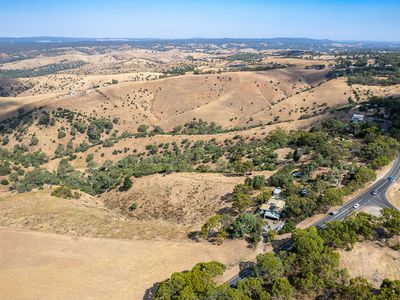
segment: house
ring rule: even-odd
[[[307,188],[304,188],[299,191],[301,192],[299,192],[302,197],[304,197],[308,196],[309,192]]]
[[[355,122],[364,121],[364,115],[362,114],[353,114],[351,120]]]
[[[292,176],[296,178],[300,178],[304,176],[304,173],[300,171],[296,171],[292,173]]]
[[[259,211],[259,213],[262,218],[266,218],[275,220],[279,220],[283,211],[285,207],[286,203],[285,201],[272,198],[268,201],[268,202],[260,206]]]
[[[280,198],[280,196],[282,189],[280,187],[276,187],[273,192],[272,196],[273,198],[278,199]]]
[[[330,184],[333,188],[334,187],[338,186],[340,182],[339,183],[339,179],[333,179]]]

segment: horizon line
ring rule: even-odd
[[[131,40],[220,40],[224,39],[239,40],[252,40],[275,39],[302,39],[320,41],[343,42],[364,42],[387,43],[400,43],[400,40],[397,41],[393,40],[383,40],[353,39],[341,39],[319,38],[289,36],[265,37],[177,37],[173,38],[163,37],[94,37],[64,36],[40,35],[34,36],[0,36],[0,39],[10,39],[47,38],[55,39],[58,38],[68,39],[97,40],[112,40],[116,41]]]

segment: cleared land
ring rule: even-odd
[[[384,278],[389,278],[393,280],[400,280],[400,259],[399,252],[377,243],[367,242],[360,243],[357,243],[351,251],[340,251],[340,263],[342,268],[347,268],[351,277],[363,277],[368,279],[374,286],[378,287]]]
[[[1,209],[0,220],[0,225],[4,226],[31,229],[79,236],[98,237],[105,237],[127,239],[159,239],[178,240],[185,239],[189,230],[188,226],[184,226],[179,224],[168,223],[161,219],[156,221],[148,220],[141,221],[129,219],[119,213],[109,209],[104,206],[103,202],[93,197],[85,196],[78,200],[70,200],[62,199],[50,196],[50,190],[46,190],[40,191],[34,191],[29,193],[19,194],[2,193],[0,197],[0,205]]]
[[[129,241],[109,239],[99,239],[81,238],[45,233],[0,228],[0,250],[2,258],[0,264],[0,298],[5,299],[142,299],[147,289],[152,287],[154,283],[161,281],[170,276],[172,272],[189,269],[198,262],[203,261],[217,260],[227,264],[232,264],[248,255],[250,251],[245,246],[243,241],[228,242],[221,246],[213,246],[207,243],[155,241]]]
[[[20,194],[4,192],[0,196],[0,225],[85,236],[123,238],[166,239],[173,240],[186,239],[186,235],[192,230],[199,230],[204,220],[221,210],[231,208],[231,202],[229,195],[235,185],[244,181],[244,177],[240,176],[227,177],[221,174],[178,173],[167,175],[158,174],[135,179],[135,188],[126,193],[114,192],[107,193],[100,198],[84,195],[80,200],[67,200],[50,196],[51,189],[46,189]],[[128,208],[134,201],[138,207],[133,213],[128,213]],[[272,172],[264,172],[265,176]]]

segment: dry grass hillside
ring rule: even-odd
[[[364,242],[360,243],[356,243],[353,250],[349,251],[340,251],[340,264],[342,268],[347,268],[351,277],[363,277],[368,279],[375,287],[379,287],[383,279],[388,278],[395,280],[400,280],[400,260],[398,252],[392,249],[378,243],[368,242]]]
[[[263,251],[263,242],[254,252],[250,243],[257,241],[265,220],[260,221],[257,207],[270,199],[274,187],[281,186],[288,204],[284,217],[292,222],[306,218],[298,227],[308,227],[340,199],[329,199],[334,186],[354,188],[362,187],[357,177],[361,167],[371,162],[362,155],[371,142],[361,135],[379,136],[375,127],[349,126],[353,113],[364,113],[366,119],[380,122],[384,130],[391,126],[390,113],[373,102],[365,103],[370,97],[400,95],[400,85],[363,74],[356,82],[378,83],[374,85],[349,84],[351,77],[347,72],[357,74],[360,63],[357,55],[343,64],[336,52],[281,51],[264,48],[257,49],[245,44],[157,44],[147,40],[140,46],[117,44],[36,50],[24,49],[0,55],[0,144],[0,251],[4,256],[0,263],[0,298],[11,299],[142,299],[147,289],[177,271],[184,271],[201,261],[218,260],[237,270],[238,262]],[[396,252],[375,243],[357,243],[353,251],[341,253],[341,265],[348,268],[351,276],[365,276],[377,286],[384,277],[399,278],[399,260]],[[209,228],[209,243],[200,238],[197,243],[189,239],[206,223]],[[319,131],[285,134],[281,129],[287,132],[321,127],[323,121],[335,118],[344,122],[325,122],[323,128],[329,135]],[[215,225],[205,222],[218,213],[228,216]],[[382,139],[379,151],[392,155],[383,145],[395,145]],[[268,182],[269,176],[282,169],[281,175]],[[215,239],[219,242],[227,235],[224,245],[214,245]],[[390,191],[391,198],[398,196],[398,188]],[[385,162],[383,153],[375,163]],[[365,66],[373,68],[376,60]]]
[[[230,194],[236,184],[242,183],[245,179],[241,176],[228,176],[216,174],[176,173],[177,174],[163,175],[159,174],[148,176],[134,180],[135,188],[125,193],[114,192],[108,193],[102,197],[107,205],[112,208],[117,207],[126,213],[130,204],[135,203],[137,207],[132,215],[135,219],[144,220],[165,220],[171,223],[194,226],[200,228],[204,220],[218,212],[224,210],[229,210],[231,207],[231,199]],[[267,176],[272,172],[263,172]]]
[[[132,241],[109,239],[78,238],[69,236],[4,228],[0,228],[0,253],[2,254],[0,278],[0,298],[5,299],[105,299],[143,299],[147,289],[152,288],[154,284],[168,278],[171,273],[190,269],[195,264],[202,261],[216,260],[228,265],[232,265],[247,257],[252,251],[246,248],[244,241],[232,241],[220,246],[214,246],[206,243],[163,241]]]
[[[0,225],[2,226],[22,228],[80,236],[95,237],[103,237],[125,239],[159,239],[176,240],[185,239],[190,227],[181,224],[164,222],[161,218],[156,221],[152,220],[135,220],[128,218],[122,214],[107,208],[101,200],[87,195],[78,200],[68,199],[70,200],[62,199],[50,196],[51,190],[46,189],[22,194],[2,192],[0,198],[0,205],[1,209],[0,218]]]
[[[400,94],[400,86],[386,87],[369,87],[361,86],[349,87],[343,79],[324,81],[325,72],[292,68],[280,70],[273,70],[265,72],[242,72],[205,75],[189,75],[149,81],[144,80],[149,76],[156,76],[156,74],[123,74],[116,76],[104,76],[100,75],[83,78],[76,78],[76,82],[52,89],[52,93],[39,96],[29,96],[28,92],[23,93],[24,98],[7,97],[0,99],[3,116],[19,107],[33,108],[43,106],[48,109],[61,107],[81,112],[94,117],[119,117],[122,121],[118,129],[134,131],[139,124],[158,125],[169,131],[174,127],[191,121],[195,118],[219,124],[226,128],[238,127],[290,120],[295,120],[302,116],[320,113],[328,107],[346,104],[349,97],[354,97],[354,91],[363,99],[371,95],[378,95]],[[46,76],[46,84],[50,84],[62,75]],[[134,78],[140,75],[143,82],[134,82]],[[113,79],[118,80],[119,84],[110,84]],[[76,84],[82,88],[75,88]]]
[[[220,174],[183,173],[175,173],[167,175],[157,174],[140,178],[134,179],[134,188],[126,192],[112,191],[103,195],[99,198],[84,194],[79,200],[71,199],[67,200],[54,197],[50,195],[53,189],[49,188],[21,194],[3,191],[0,197],[0,225],[14,227],[91,237],[106,237],[130,239],[185,239],[190,231],[198,231],[206,219],[220,211],[229,210],[232,204],[230,195],[235,185],[243,182],[245,178],[241,176],[227,176]],[[274,172],[257,172],[267,177]],[[129,208],[134,202],[137,208],[131,212]]]

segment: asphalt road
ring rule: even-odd
[[[367,206],[374,206],[382,208],[395,208],[389,201],[386,196],[386,193],[389,187],[392,183],[399,178],[400,174],[400,160],[398,157],[394,162],[392,167],[388,173],[381,179],[374,184],[370,186],[367,190],[344,205],[335,211],[338,212],[334,215],[328,215],[319,221],[311,225],[320,228],[324,226],[324,224],[335,220],[342,220],[351,214],[355,211]],[[389,176],[393,177],[394,181],[389,181],[388,178]],[[353,207],[355,204],[359,204],[358,208]],[[376,191],[376,195],[372,195],[372,191]]]
[[[237,283],[241,280],[249,276],[253,273],[253,268],[249,268],[251,267],[245,269],[241,271],[240,271],[238,275],[236,275],[227,282],[231,287],[236,286]]]
[[[355,211],[367,206],[376,206],[382,208],[395,208],[389,201],[386,196],[387,191],[390,185],[400,177],[400,158],[397,158],[394,162],[392,167],[388,173],[381,179],[371,186],[365,191],[338,209],[336,215],[328,215],[319,221],[311,225],[320,228],[324,226],[324,224],[335,220],[342,220],[351,214]],[[237,282],[247,277],[252,274],[252,268],[246,268],[237,275],[230,279],[227,283],[231,286],[235,286]],[[282,246],[281,250],[286,250],[291,247],[291,243],[287,243]],[[392,181],[387,180],[390,175],[394,180]],[[355,204],[359,204],[358,208],[353,207]],[[376,195],[372,195],[372,191],[376,191]]]

